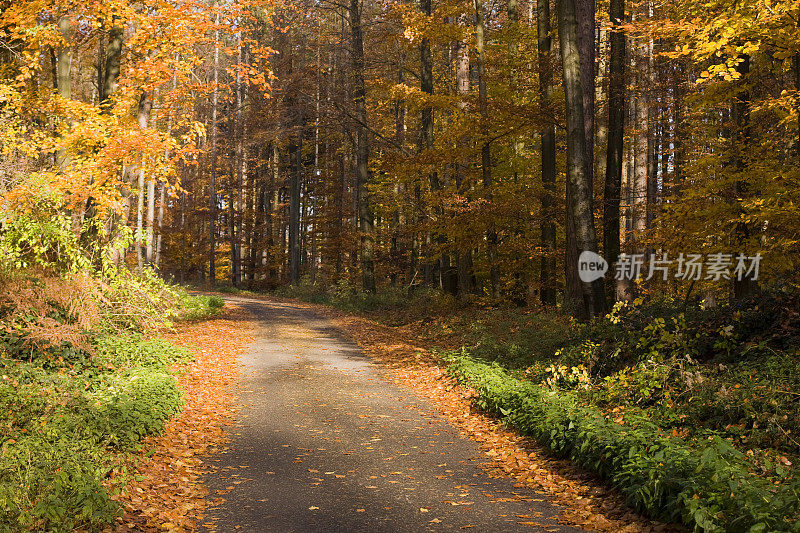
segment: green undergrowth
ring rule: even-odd
[[[218,314],[224,302],[216,297],[194,297],[147,274],[139,277],[121,271],[112,278],[99,279],[88,275],[64,277],[30,273],[25,276],[11,274],[2,279],[0,299],[0,532],[100,530],[122,511],[112,496],[123,488],[125,477],[124,456],[141,453],[141,438],[162,430],[166,421],[180,411],[183,398],[174,372],[175,364],[188,362],[191,352],[158,337],[158,332],[178,321],[205,318]]]
[[[663,298],[619,304],[605,317],[583,324],[553,313],[509,310],[450,318],[445,326],[458,332],[463,349],[448,352],[451,371],[479,391],[478,403],[554,450],[609,478],[636,507],[652,515],[684,522],[706,531],[799,531],[800,486],[796,469],[800,461],[800,322],[796,311],[800,298],[793,292],[774,291],[737,304],[705,308],[697,303]]]
[[[299,299],[310,302],[328,305],[350,313],[367,313],[371,316],[378,315],[387,322],[397,324],[443,314],[450,315],[458,308],[458,303],[452,296],[431,288],[418,288],[410,292],[402,287],[386,287],[374,293],[361,291],[347,280],[343,279],[332,285],[311,282],[310,278],[304,276],[297,285],[282,286],[275,291],[276,296]]]
[[[733,440],[737,448],[772,462],[800,463],[800,355],[800,320],[797,314],[798,296],[772,293],[735,306],[721,306],[709,309],[668,300],[619,304],[605,317],[584,325],[553,314],[509,313],[501,320],[478,320],[468,324],[449,326],[466,331],[460,339],[471,356],[513,370],[523,371],[526,380],[558,390],[573,392],[583,400],[609,413],[641,412],[661,428],[692,438],[718,434]]]
[[[218,296],[212,295],[190,295],[185,292],[180,292],[180,304],[177,316],[178,320],[189,321],[204,320],[219,315],[224,305],[224,300]]]
[[[464,355],[452,354],[447,358],[449,372],[461,382],[478,391],[477,405],[502,417],[508,424],[537,439],[557,455],[567,457],[607,478],[625,495],[632,506],[653,516],[672,521],[681,521],[702,531],[800,531],[798,504],[800,500],[800,484],[791,472],[777,465],[768,476],[727,440],[717,436],[693,442],[665,433],[645,416],[629,414],[616,421],[572,392],[557,391],[514,375],[497,365],[479,361]]]
[[[74,353],[73,357],[56,361],[37,359],[21,361],[4,352],[0,359],[0,492],[0,531],[33,530],[71,531],[77,527],[95,527],[109,522],[118,511],[117,505],[110,500],[111,492],[118,489],[105,481],[117,463],[116,452],[136,451],[141,437],[162,429],[165,422],[181,408],[181,395],[176,379],[169,371],[169,364],[189,359],[187,351],[162,340],[132,334],[123,336],[102,336],[95,339],[95,354]]]

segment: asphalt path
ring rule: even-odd
[[[513,480],[490,478],[478,465],[486,459],[476,443],[462,436],[444,420],[426,400],[390,381],[387,371],[361,354],[357,346],[343,337],[329,321],[312,310],[288,303],[232,297],[226,299],[249,310],[257,319],[255,339],[241,359],[243,367],[236,421],[229,429],[231,440],[229,447],[212,459],[217,470],[206,478],[212,506],[208,514],[215,519],[216,531],[345,532],[401,532],[470,530],[484,532],[529,531],[568,532],[580,530],[557,523],[558,508],[543,495],[527,488],[515,488]]]

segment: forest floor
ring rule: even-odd
[[[563,461],[549,459],[540,447],[473,408],[471,391],[455,385],[413,332],[317,305],[270,298],[226,297],[256,319],[255,341],[242,355],[243,371],[239,381],[236,421],[228,433],[231,442],[216,456],[216,466],[206,480],[211,492],[205,501],[212,506],[202,524],[208,530],[235,531],[388,531],[477,529],[488,531],[529,530],[552,531],[667,531],[679,528],[647,520],[626,507],[622,497],[597,478]],[[358,343],[359,347],[342,337],[340,332]]]
[[[208,490],[202,482],[202,475],[208,471],[208,456],[223,448],[228,440],[222,428],[231,423],[235,412],[234,386],[240,371],[238,357],[252,339],[252,316],[242,307],[227,305],[222,315],[215,318],[178,324],[175,332],[165,337],[174,344],[187,347],[195,355],[190,363],[175,368],[183,395],[184,405],[180,414],[168,422],[162,433],[145,438],[141,445],[141,453],[129,456],[128,475],[124,491],[114,498],[122,504],[124,513],[108,531],[121,532],[195,531],[205,517]]]

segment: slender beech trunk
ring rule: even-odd
[[[606,172],[608,132],[608,121],[600,119],[603,115],[607,120],[608,95],[607,90],[609,85],[608,78],[609,71],[608,66],[610,55],[609,29],[607,25],[601,24],[597,31],[598,35],[598,44],[597,77],[595,83],[595,131],[594,146],[595,146],[593,179],[597,181],[605,178]]]
[[[147,213],[146,220],[145,243],[145,259],[144,261],[146,265],[152,265],[154,261],[154,235],[155,213],[155,202],[156,180],[152,175],[147,178]]]
[[[160,264],[162,245],[163,224],[166,184],[167,183],[161,182],[160,187],[157,221],[158,234],[156,240],[155,249],[154,266],[158,269]],[[173,123],[172,114],[170,113],[167,119],[167,132],[171,135]],[[175,91],[177,87],[177,73],[174,72],[172,82],[172,90]],[[165,151],[165,159],[169,159],[169,151]],[[176,63],[180,56],[176,53],[175,57]]]
[[[369,192],[367,186],[369,179],[369,145],[367,124],[366,95],[364,77],[364,61],[363,32],[360,0],[350,0],[350,19],[352,42],[352,66],[353,102],[355,107],[356,129],[355,157],[356,185],[358,197],[358,216],[360,227],[360,248],[362,279],[362,287],[365,292],[376,292],[373,255],[375,237],[374,216],[371,205]]]
[[[672,136],[672,148],[674,156],[673,161],[673,181],[677,183],[681,182],[683,178],[684,157],[684,143],[683,139],[684,131],[684,94],[683,90],[684,84],[684,70],[681,62],[679,60],[672,73],[673,113]]]
[[[390,248],[390,258],[395,269],[391,273],[391,282],[392,286],[396,286],[398,276],[400,272],[397,266],[401,261],[402,254],[400,247],[400,236],[401,226],[403,219],[400,206],[401,186],[399,183],[395,183],[393,189],[395,201],[398,206],[394,211],[392,215],[391,241]],[[405,145],[406,114],[406,103],[404,99],[400,99],[395,102],[395,134],[394,139],[397,146],[402,147]],[[402,85],[405,81],[404,65],[405,67],[405,53],[401,51],[397,74],[397,83]]]
[[[159,201],[157,219],[158,234],[156,240],[154,263],[155,268],[159,268],[161,259],[163,226],[164,210],[166,183],[160,183]]]
[[[424,213],[421,185],[417,179],[414,184],[414,207],[416,227],[411,237],[411,246],[408,281],[410,291],[416,285],[420,258],[428,255],[428,250],[421,254],[422,244],[427,239],[420,234]],[[433,64],[430,41],[427,35],[423,35],[420,44],[420,90],[427,95],[432,95],[434,90],[433,77]],[[433,141],[434,114],[431,105],[426,105],[421,111],[420,131],[419,135],[418,152],[422,152],[430,147]],[[430,16],[432,12],[432,0],[419,0],[419,8],[423,15]],[[430,269],[427,262],[424,266],[424,281],[428,283]]]
[[[654,92],[657,86],[657,76],[654,40],[651,35],[647,48],[647,58],[648,66],[647,75],[648,81],[646,85],[647,99],[649,103],[648,108],[648,121],[650,125],[648,135],[648,172],[646,194],[646,228],[652,228],[655,217],[655,211],[658,192],[658,178],[659,148],[661,140],[661,129],[658,124],[661,110],[661,105],[657,103],[657,99]],[[652,21],[653,15],[652,2],[648,2],[648,19]]]
[[[484,133],[489,125],[485,64],[485,31],[484,6],[482,0],[472,0],[475,12],[476,57],[477,67],[479,111]],[[498,235],[494,218],[491,214],[487,226],[486,238],[487,242],[487,252],[490,270],[490,293],[493,298],[498,298],[500,293],[500,277],[498,261]],[[492,169],[491,164],[491,142],[487,139],[481,145],[481,156],[482,181],[484,189],[484,197],[491,206],[493,199]]]
[[[474,291],[472,265],[472,252],[469,240],[462,238],[460,243],[457,236],[457,275],[458,293],[462,299],[466,298]],[[462,100],[459,104],[460,109],[465,112],[467,107],[466,100],[470,92],[470,66],[469,47],[467,42],[461,41],[457,45],[456,81],[457,91]],[[465,166],[464,161],[458,161],[456,165],[456,184],[459,195],[469,197],[470,180],[463,177]],[[471,143],[466,135],[462,142],[466,147]]]
[[[617,261],[620,253],[620,213],[624,134],[625,98],[625,35],[622,29],[624,18],[624,0],[610,0],[610,17],[611,23],[609,73],[607,142],[603,221],[604,254],[607,261],[611,266]]]
[[[649,62],[648,57],[649,49],[647,41],[640,37],[633,60],[636,68],[638,92],[635,99],[634,108],[634,133],[633,137],[634,147],[634,161],[632,191],[632,236],[637,252],[644,254],[644,250],[639,243],[642,239],[647,228],[647,192],[649,165],[648,159],[649,137],[649,103],[647,97],[646,85],[649,81]],[[644,6],[641,17],[643,17],[648,7]]]
[[[242,118],[243,88],[241,76],[242,54],[242,35],[240,30],[238,34],[238,52],[235,84],[236,102],[236,172],[237,186],[233,226],[234,230],[231,235],[232,259],[232,284],[237,287],[241,286],[242,278],[242,220],[243,216],[242,201],[246,160],[244,150],[244,126]]]
[[[68,100],[72,98],[71,91],[72,87],[71,78],[71,69],[73,56],[72,47],[73,37],[72,18],[66,15],[58,18],[58,27],[64,41],[64,44],[58,49],[56,69],[58,93],[61,97]]]
[[[543,305],[556,306],[556,227],[554,210],[556,189],[556,157],[555,124],[551,121],[541,132],[541,163],[542,183],[544,192],[541,202],[541,247],[543,251],[540,273],[540,300]],[[553,49],[551,31],[550,0],[537,0],[537,21],[539,76],[539,94],[543,107],[552,113],[552,55]]]
[[[56,65],[56,75],[57,79],[56,84],[58,91],[60,97],[66,100],[70,100],[72,96],[71,70],[73,55],[72,49],[73,35],[72,21],[71,17],[65,15],[58,19],[58,27],[64,41],[64,44],[58,49]],[[57,165],[63,169],[69,166],[70,159],[66,149],[62,148],[58,150],[56,157]]]
[[[300,237],[300,201],[302,154],[302,121],[299,108],[293,111],[298,115],[297,122],[295,126],[296,132],[292,134],[288,149],[289,157],[289,220],[288,251],[289,281],[293,286],[300,281],[300,262],[301,258]],[[290,105],[290,109],[295,107]]]
[[[213,61],[212,115],[211,140],[211,159],[210,164],[211,168],[209,192],[209,201],[210,205],[209,218],[209,282],[212,287],[216,282],[216,267],[215,263],[216,253],[216,228],[217,206],[216,188],[217,166],[217,125],[218,103],[219,61],[219,28],[215,32],[215,39]],[[217,14],[215,20],[215,25],[219,26],[219,14]]]
[[[143,157],[138,170],[138,192],[137,215],[137,226],[136,239],[137,259],[139,271],[141,273],[145,263],[145,259],[143,256],[143,248],[142,243],[144,227],[143,229],[145,190],[145,162]],[[137,115],[138,124],[141,130],[146,130],[148,127],[149,117],[152,106],[152,101],[147,93],[143,92],[140,98]]]
[[[276,139],[272,145],[270,183],[270,196],[269,207],[267,215],[268,255],[269,274],[270,282],[278,284],[280,275],[278,266],[281,262],[278,247],[280,240],[280,227],[278,211],[278,207],[280,200],[280,150]]]
[[[583,92],[581,76],[580,48],[578,42],[578,27],[574,0],[558,0],[559,37],[562,59],[567,125],[567,177],[572,193],[567,209],[567,217],[574,225],[576,250],[579,254],[585,251],[597,252],[597,244],[592,211],[592,188],[590,177],[586,175],[587,160],[591,156],[586,146]],[[605,310],[602,278],[594,283],[581,283],[582,302],[576,302],[575,308],[579,317],[588,318],[601,315]],[[577,270],[577,265],[567,265],[567,270],[571,267]]]
[[[433,95],[434,91],[433,70],[433,61],[430,40],[426,34],[420,42],[420,89],[426,95]],[[432,106],[428,103],[421,109],[420,135],[419,152],[429,150],[433,147],[434,137],[434,111]],[[422,254],[417,254],[426,257],[423,263],[424,275],[424,283],[432,283],[433,278],[430,259],[430,251],[431,236],[429,232],[424,237],[418,238],[417,243],[425,243]],[[434,168],[428,174],[429,185],[432,192],[439,189],[438,177]],[[420,9],[424,15],[430,17],[432,13],[432,0],[420,0]],[[421,203],[418,207],[420,214],[420,221],[422,220],[424,209]],[[416,196],[421,200],[422,196],[421,191],[421,185],[417,185],[420,189]],[[434,206],[438,212],[439,205]]]

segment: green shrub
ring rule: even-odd
[[[146,338],[140,334],[131,334],[129,335],[105,335],[97,338],[95,342],[97,351],[96,362],[100,365],[116,369],[138,367],[156,367],[165,370],[170,364],[186,362],[190,356],[189,350],[162,339],[158,338]]]
[[[177,313],[178,320],[190,321],[207,319],[219,315],[225,304],[224,300],[218,296],[212,295],[190,295],[184,291],[179,294],[179,309]]]
[[[109,458],[98,448],[85,441],[66,438],[55,440],[46,440],[38,436],[28,436],[14,442],[6,441],[0,449],[0,531],[14,532],[23,530],[69,532],[79,527],[97,528],[111,521],[119,511],[119,505],[111,500],[103,481],[111,469]]]
[[[59,365],[42,365],[39,359],[21,361],[0,355],[0,531],[71,531],[77,527],[97,527],[110,521],[118,509],[102,483],[112,466],[114,452],[134,451],[143,436],[160,431],[166,421],[181,408],[181,392],[174,376],[168,372],[170,364],[188,360],[188,352],[163,340],[146,338],[139,333],[125,336],[104,335],[95,340],[95,354],[80,362],[66,361]]]
[[[795,479],[766,479],[753,474],[751,464],[724,439],[715,436],[701,444],[691,445],[680,438],[662,435],[656,426],[645,417],[628,416],[622,424],[610,420],[597,409],[581,402],[576,395],[562,391],[558,392],[517,378],[497,366],[479,362],[462,355],[450,356],[448,371],[463,383],[477,390],[476,404],[502,416],[508,423],[543,443],[556,454],[568,457],[609,479],[627,497],[630,504],[651,515],[669,520],[679,520],[702,531],[800,531],[800,517],[797,503],[800,498],[800,483]]]

